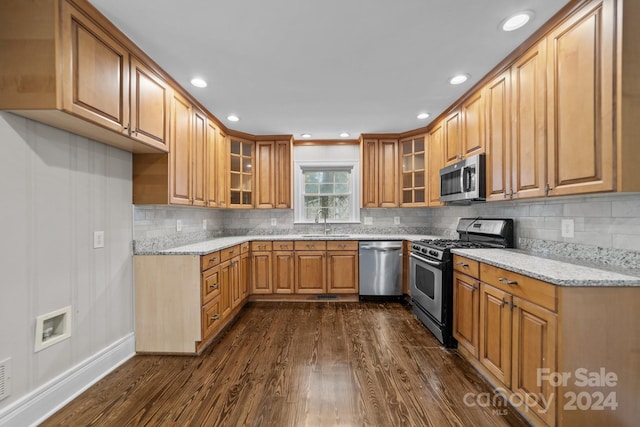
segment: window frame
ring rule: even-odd
[[[359,162],[354,160],[344,161],[305,161],[301,160],[294,162],[294,224],[314,224],[315,220],[308,220],[304,218],[305,207],[304,202],[304,170],[340,171],[349,170],[351,174],[350,180],[351,196],[349,211],[350,215],[348,220],[340,220],[328,219],[327,223],[339,224],[356,223],[360,223],[360,179]]]

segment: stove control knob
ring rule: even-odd
[[[433,256],[437,256],[438,255],[436,251],[435,250],[431,250],[430,249],[429,254]]]

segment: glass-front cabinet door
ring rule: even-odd
[[[424,136],[420,136],[400,141],[401,164],[402,171],[401,188],[401,206],[405,207],[416,206],[426,206],[426,180],[425,159],[426,155],[425,148],[425,140]]]
[[[253,188],[254,142],[248,141],[235,138],[231,138],[230,145],[230,207],[253,207],[253,201],[252,196]]]

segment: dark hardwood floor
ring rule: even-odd
[[[249,303],[238,320],[219,341],[198,357],[176,356],[135,356],[47,420],[43,426],[407,426],[480,426],[527,425],[512,408],[484,407],[474,403],[481,393],[492,393],[490,388],[471,366],[453,351],[445,350],[411,313],[409,308],[398,303],[353,303],[331,302],[305,303]]]

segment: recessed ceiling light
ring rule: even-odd
[[[468,80],[469,76],[470,75],[464,74],[460,74],[455,76],[454,76],[449,79],[449,83],[453,85],[456,85],[461,84]]]
[[[304,138],[310,138],[312,135],[309,133],[304,133],[300,135]]]
[[[200,78],[195,78],[191,79],[191,84],[194,86],[199,88],[203,88],[207,87],[207,82],[204,80]]]
[[[417,115],[417,118],[421,120],[427,119],[430,116],[429,113],[421,113]]]
[[[345,138],[349,137],[351,135],[347,132],[342,132],[341,134],[340,132],[340,137]]]
[[[514,15],[508,18],[502,22],[501,27],[502,31],[508,32],[516,30],[522,27],[528,23],[532,16],[532,12],[528,11],[524,11]]]
[[[227,116],[227,119],[232,122],[236,122],[240,120],[238,116],[234,115],[231,115]]]

